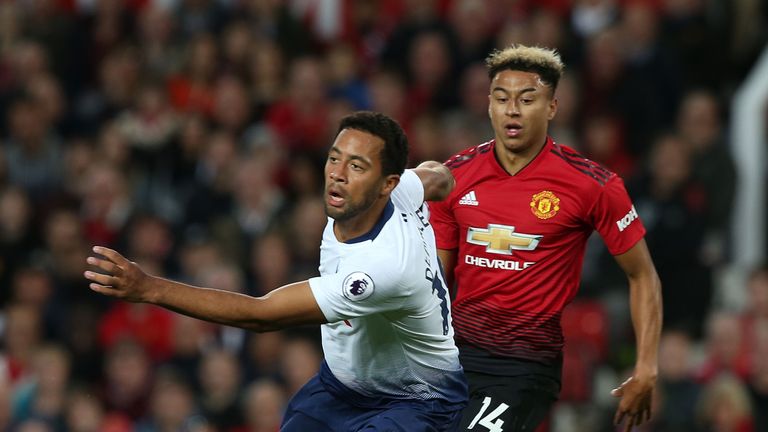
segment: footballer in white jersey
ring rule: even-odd
[[[463,378],[450,320],[450,297],[446,289],[437,259],[433,229],[429,223],[427,206],[423,202],[423,186],[417,175],[406,169],[379,220],[371,231],[360,237],[343,242],[338,241],[333,231],[334,220],[329,218],[322,240],[320,263],[320,277],[309,279],[313,294],[329,323],[322,326],[323,346],[326,361],[331,372],[344,385],[366,396],[385,395],[395,398],[443,399],[460,402],[464,396]]]

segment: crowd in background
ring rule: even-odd
[[[113,246],[150,272],[193,284],[258,295],[284,284],[316,275],[321,233],[326,222],[321,195],[325,153],[341,116],[358,109],[378,110],[400,121],[411,143],[410,166],[427,159],[443,160],[462,149],[493,138],[487,114],[488,76],[482,60],[495,48],[517,43],[558,48],[568,69],[557,91],[559,106],[550,135],[621,175],[648,230],[647,240],[664,287],[665,322],[654,420],[642,431],[679,432],[768,432],[768,267],[756,267],[743,286],[728,286],[743,292],[745,308],[736,310],[719,307],[715,273],[729,263],[731,211],[738,177],[727,140],[728,102],[768,39],[768,2],[758,0],[89,0],[0,0],[0,430],[25,432],[156,431],[276,432],[287,399],[316,372],[322,357],[316,328],[261,334],[208,324],[145,305],[110,301],[90,291],[82,275],[91,245]],[[613,431],[610,388],[623,380],[634,357],[625,279],[596,236],[589,249],[581,294],[563,318],[567,341],[562,398],[544,429],[551,431]]]

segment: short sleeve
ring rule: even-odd
[[[430,223],[432,224],[435,234],[437,248],[447,250],[459,248],[459,228],[457,223],[451,210],[450,201],[450,197],[442,201],[431,201],[428,203],[430,214]]]
[[[400,208],[410,211],[414,211],[420,208],[424,201],[424,188],[420,178],[413,170],[407,169],[401,176],[400,181],[392,193],[391,197],[395,205]]]
[[[379,266],[374,262],[362,263],[360,259],[355,265],[351,263],[340,268],[337,273],[318,277],[310,278],[309,283],[313,294],[319,306],[329,323],[399,309],[403,306],[409,295],[405,285],[395,273]]]
[[[646,231],[620,177],[614,175],[605,186],[597,199],[590,212],[590,219],[594,229],[601,235],[611,255],[619,255],[626,252],[645,236]]]

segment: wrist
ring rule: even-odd
[[[650,380],[656,380],[658,376],[658,368],[656,364],[651,365],[649,364],[636,364],[635,371],[634,369],[634,374],[636,378],[642,378]]]

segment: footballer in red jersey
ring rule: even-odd
[[[657,374],[657,350],[661,324],[660,283],[644,240],[645,230],[620,177],[547,136],[547,125],[558,110],[554,92],[563,67],[557,53],[548,49],[514,46],[490,55],[487,63],[490,77],[489,112],[496,139],[463,151],[447,161],[457,185],[445,201],[430,204],[431,218],[436,233],[438,250],[449,280],[454,282],[456,292],[452,307],[453,323],[463,365],[470,385],[470,405],[465,409],[461,430],[531,431],[542,421],[559,394],[563,342],[560,314],[577,293],[587,239],[596,230],[628,277],[633,322],[637,338],[638,356],[633,376],[612,393],[621,398],[615,419],[618,424],[627,416],[626,428],[650,418],[650,401]]]

